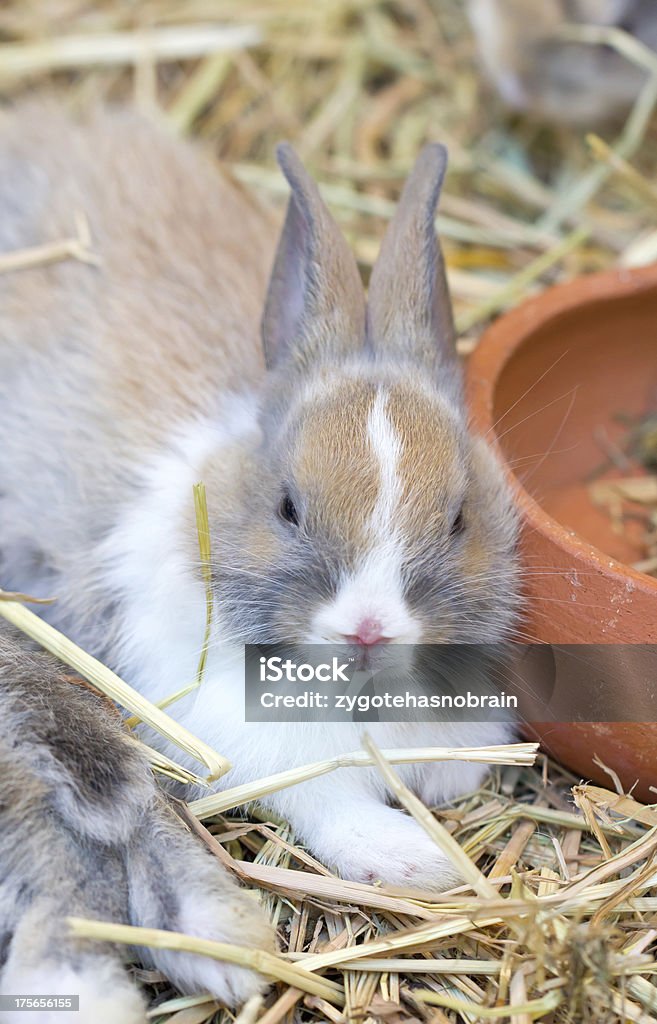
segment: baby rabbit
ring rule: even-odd
[[[505,102],[512,107],[555,121],[587,125],[623,115],[633,103],[646,79],[646,72],[611,47],[566,40],[559,32],[564,26],[581,24],[616,27],[632,35],[650,49],[657,51],[657,7],[653,0],[469,0],[468,11],[484,68]]]
[[[186,830],[155,785],[149,767],[115,711],[80,680],[76,685],[50,657],[30,652],[17,636],[0,627],[0,774],[2,781],[0,824],[0,993],[79,995],[80,1011],[31,1012],[31,1019],[89,1024],[134,1024],[146,1021],[143,1001],[122,968],[122,947],[71,939],[63,923],[65,916],[74,915],[195,933],[221,940],[273,947],[273,931],[254,902],[240,890],[222,866]],[[161,950],[141,949],[140,960],[164,971],[180,989],[192,992],[207,989],[228,1003],[238,1002],[261,987],[263,980],[252,973],[200,957]],[[22,1011],[0,1013],[2,1023],[25,1018]]]
[[[216,617],[203,683],[167,711],[230,759],[234,767],[224,781],[232,785],[361,747],[360,725],[244,723],[244,647],[247,642],[493,642],[508,636],[517,606],[516,523],[504,477],[485,443],[468,432],[443,263],[433,223],[447,159],[443,147],[431,144],[420,155],[383,242],[366,301],[355,261],[314,184],[288,145],[277,154],[292,191],[279,243],[277,223],[249,194],[190,146],[128,113],[99,113],[80,127],[54,109],[7,113],[0,123],[0,245],[5,251],[68,235],[76,211],[88,216],[98,268],[70,260],[0,277],[0,412],[9,430],[0,449],[0,579],[4,587],[59,599],[42,614],[157,702],[193,682],[204,637],[205,599],[192,500],[192,484],[206,482],[210,520]],[[389,794],[374,769],[350,769],[290,788],[267,799],[265,806],[286,817],[313,854],[347,878],[438,890],[455,882],[454,870],[416,822],[388,803]],[[381,747],[504,742],[510,728],[494,724],[367,724]],[[406,766],[400,773],[427,803],[436,804],[478,785],[483,769],[469,763]]]

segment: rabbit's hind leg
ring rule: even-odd
[[[71,684],[53,660],[29,651],[0,629],[0,850],[0,949],[5,934],[6,962],[0,978],[0,992],[14,994],[19,980],[42,986],[57,973],[65,978],[79,976],[82,993],[94,993],[102,1002],[87,1014],[82,1003],[76,1024],[129,1024],[140,1019],[140,1004],[119,967],[127,949],[73,941],[66,933],[65,917],[78,916],[166,929],[261,949],[274,949],[274,931],[252,896],[240,889],[224,868],[184,826],[154,782],[142,753],[101,699],[82,686]],[[191,954],[142,950],[143,961],[153,963],[184,991],[207,990],[232,1006],[264,987],[263,977],[251,971]],[[115,979],[108,991],[107,977]]]
[[[275,948],[275,933],[252,892],[242,889],[198,839],[187,831],[163,798],[160,804],[149,810],[148,819],[137,840],[129,845],[127,862],[131,917],[133,924],[149,927],[169,929],[222,942],[273,952]],[[265,980],[255,972],[205,957],[161,949],[140,949],[140,960],[152,964],[168,976],[182,992],[208,990],[230,1005],[238,1004],[267,985]]]
[[[125,922],[127,905],[127,884],[124,860],[118,850],[70,831],[42,800],[41,783],[6,757],[0,748],[0,776],[3,780],[4,813],[0,804],[0,824],[15,826],[0,832],[0,934],[5,939],[0,945],[0,993],[4,996],[79,996],[79,1011],[56,1010],[45,1007],[30,1012],[29,1019],[40,1024],[66,1024],[142,1024],[145,1020],[143,1000],[122,966],[125,951],[106,944],[74,940],[64,921],[70,915]],[[0,1009],[0,1023],[25,1021],[25,1011]],[[17,815],[21,816],[20,832],[15,828]]]
[[[124,733],[120,722],[99,697],[81,685],[72,685],[56,661],[31,649],[24,639],[1,625],[0,634],[0,993],[4,996],[79,996],[79,1011],[49,1010],[47,1006],[29,1011],[29,1019],[37,1024],[75,1022],[79,1024],[135,1024],[146,1021],[142,999],[123,967],[126,949],[72,938],[65,920],[70,915],[125,923],[128,918],[128,891],[124,849],[127,839],[139,826],[144,806],[157,794],[143,757]],[[27,1019],[25,1011],[0,1009],[0,1024]]]
[[[104,944],[74,943],[66,934],[62,919],[71,908],[92,917],[91,908],[62,906],[61,899],[44,897],[32,901],[17,923],[9,946],[7,960],[0,974],[0,994],[15,996],[77,996],[79,1009],[64,1010],[45,1007],[30,1012],[29,1019],[40,1024],[144,1024],[146,1019],[142,997],[124,969],[120,954]],[[0,1010],[0,1021],[4,1024],[25,1021],[24,1011]]]

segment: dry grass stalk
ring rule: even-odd
[[[480,306],[456,318],[457,329],[461,332],[467,332],[475,326],[519,299],[535,281],[570,253],[580,248],[590,235],[590,228],[580,227],[568,235],[551,250],[540,256],[521,271],[494,295],[485,300]]]
[[[194,485],[193,489],[195,512],[202,578],[205,586],[206,604],[206,619],[203,643],[197,670],[196,686],[200,686],[203,680],[209,649],[213,618],[214,602],[211,565],[212,558],[209,521],[205,485],[201,482]]]
[[[429,810],[401,780],[391,767],[384,755],[376,746],[371,738],[366,736],[364,740],[364,746],[384,779],[388,787],[397,799],[423,828],[479,896],[485,899],[496,899],[497,891],[478,869],[447,830],[432,816]]]
[[[71,917],[66,920],[71,932],[75,937],[195,953],[255,970],[269,978],[294,985],[302,991],[322,996],[339,1003],[343,1000],[341,987],[337,984],[314,977],[307,967],[298,967],[273,954],[260,950],[195,937],[175,932]]]
[[[152,770],[158,774],[165,776],[173,781],[180,782],[186,785],[207,788],[209,784],[207,780],[184,767],[162,753],[137,738],[133,737],[135,743],[137,743],[148,758]]]
[[[609,163],[610,167],[620,175],[634,187],[641,196],[651,203],[657,204],[657,189],[648,179],[610,147],[604,140],[594,133],[588,133],[586,140],[596,158]]]
[[[49,605],[55,602],[56,598],[38,598],[21,592],[0,590],[0,601],[12,601],[22,603],[42,605]]]
[[[643,805],[631,796],[619,794],[613,794],[608,790],[589,784],[583,788],[590,804],[601,809],[608,814],[613,813],[622,818],[630,818],[651,827],[657,826],[657,809]]]
[[[160,710],[164,710],[191,693],[201,685],[204,676],[210,644],[214,607],[214,596],[212,584],[210,531],[205,487],[202,482],[193,486],[193,493],[202,578],[205,586],[206,608],[206,618],[203,642],[199,659],[195,681],[186,685],[154,704]],[[135,715],[126,719],[127,726],[132,729],[141,724],[141,719]]]
[[[189,60],[211,53],[244,48],[260,43],[260,33],[253,27],[225,27],[214,25],[179,25],[172,27],[102,34],[69,35],[50,39],[46,42],[19,44],[8,43],[0,46],[0,77],[21,77],[64,69],[130,64],[135,65],[144,60],[160,61]]]
[[[190,804],[190,809],[201,819],[250,803],[285,788],[331,772],[340,768],[370,766],[374,763],[368,753],[357,751],[286,771],[203,798]],[[391,764],[399,764],[456,760],[489,764],[533,764],[539,746],[535,743],[519,743],[505,745],[475,748],[449,748],[445,747],[415,748],[404,748],[386,751],[385,755]]]
[[[91,239],[87,220],[81,213],[75,217],[77,230],[76,235],[57,241],[14,251],[0,254],[0,274],[4,274],[46,265],[72,259],[95,266],[99,266],[99,257],[91,250]]]
[[[136,691],[100,662],[84,651],[61,633],[18,602],[3,599],[0,603],[0,615],[63,662],[71,667],[112,700],[136,714],[138,718],[206,767],[209,771],[208,782],[221,777],[230,767],[229,762],[206,744],[199,740]]]

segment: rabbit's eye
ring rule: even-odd
[[[461,507],[452,524],[450,531],[450,537],[458,537],[465,531],[465,521],[463,507]]]
[[[299,519],[297,510],[289,494],[287,493],[283,495],[279,508],[279,516],[285,521],[295,526],[299,526]]]

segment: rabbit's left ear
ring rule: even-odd
[[[443,257],[435,230],[435,215],[447,164],[447,150],[440,144],[430,144],[422,150],[404,187],[397,210],[388,227],[370,281],[368,305],[367,335],[368,345],[373,351],[393,360],[407,358],[428,367],[435,376],[456,377],[455,331]]]
[[[270,368],[287,358],[302,368],[318,359],[344,356],[363,346],[365,327],[365,304],[364,291],[355,259],[323,200],[316,185],[289,144],[282,144],[277,149],[278,162],[291,188],[291,192],[285,223],[276,255],[265,306],[262,327],[266,364]]]

